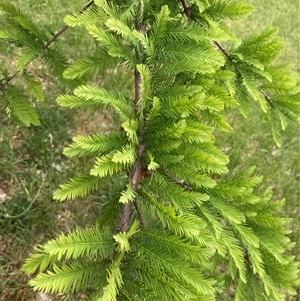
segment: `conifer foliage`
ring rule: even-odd
[[[234,300],[257,300],[274,301],[285,300],[286,293],[295,294],[295,286],[299,285],[298,266],[293,256],[287,255],[294,245],[287,236],[289,232],[286,218],[279,217],[278,212],[285,200],[273,201],[271,188],[259,195],[254,191],[263,179],[254,174],[254,168],[232,178],[227,168],[229,158],[215,145],[214,130],[231,131],[231,126],[226,120],[226,111],[237,106],[246,117],[251,102],[258,102],[270,122],[275,141],[280,145],[280,131],[285,128],[288,121],[299,123],[300,110],[299,87],[294,74],[284,65],[275,62],[282,49],[282,43],[273,28],[268,28],[240,43],[226,25],[226,19],[236,20],[250,14],[252,7],[239,1],[205,0],[120,0],[112,1],[94,0],[90,8],[80,13],[66,16],[65,21],[69,27],[82,26],[97,40],[97,49],[94,53],[70,66],[63,73],[66,79],[79,79],[121,64],[130,70],[134,79],[135,90],[130,98],[117,89],[109,90],[87,83],[77,86],[72,93],[59,96],[57,100],[61,106],[73,109],[93,109],[112,108],[119,115],[121,129],[104,135],[96,134],[75,136],[71,144],[64,150],[64,155],[95,158],[89,173],[72,178],[54,193],[54,199],[61,201],[84,197],[102,187],[117,182],[115,197],[102,199],[102,206],[99,218],[93,227],[77,229],[39,246],[36,253],[26,260],[22,269],[29,274],[36,273],[30,284],[35,290],[62,293],[85,291],[91,301],[140,300],[146,301],[161,300],[203,301],[218,300],[225,295],[229,299],[229,290],[234,292]],[[14,11],[12,30],[2,30],[0,36],[18,44],[22,29],[38,37],[43,34],[24,16]],[[27,46],[19,60],[20,68],[36,55],[39,48]],[[1,8],[12,15],[12,6],[1,0]],[[27,111],[20,110],[15,113],[27,124],[25,115]],[[221,44],[229,40],[233,46],[227,51]],[[9,104],[14,108],[19,102],[14,97]],[[29,44],[39,39],[28,38]]]

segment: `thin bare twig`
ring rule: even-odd
[[[265,91],[261,89],[260,91],[264,96],[268,103],[269,102],[271,104],[273,104],[273,100]]]
[[[171,176],[170,174],[166,173],[165,172],[166,177],[167,177],[171,180],[176,184],[185,190],[190,190],[188,191],[194,190],[189,186],[182,180],[177,179]]]
[[[187,0],[181,0],[182,5],[184,10],[184,14],[185,13],[187,17],[189,22],[192,20],[191,10],[186,1]]]
[[[228,54],[230,53],[227,53],[224,47],[219,43],[215,41],[214,42],[214,43],[221,51],[227,58],[229,60],[232,62],[233,62],[233,58]]]

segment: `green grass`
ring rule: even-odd
[[[77,225],[86,225],[94,219],[99,211],[99,207],[96,201],[88,199],[61,204],[52,200],[52,192],[74,174],[74,167],[80,165],[83,171],[88,162],[68,161],[62,154],[62,150],[70,141],[72,135],[82,133],[106,131],[115,125],[114,119],[109,112],[84,114],[60,108],[54,100],[65,88],[49,75],[47,71],[38,60],[28,67],[41,79],[46,90],[46,101],[38,105],[42,126],[27,128],[8,118],[0,104],[0,155],[0,225],[1,229],[0,240],[0,301],[23,301],[34,300],[34,294],[27,285],[28,277],[19,271],[24,259],[32,251],[34,246],[56,236],[61,231],[65,232]],[[290,225],[293,232],[290,237],[297,243],[293,252],[300,259],[300,204],[299,200],[300,162],[300,130],[290,125],[284,134],[282,148],[277,148],[272,138],[270,126],[254,104],[249,117],[246,121],[238,112],[230,112],[229,119],[234,128],[232,133],[217,135],[217,142],[231,158],[229,168],[235,174],[253,165],[257,166],[257,174],[264,175],[264,183],[262,189],[270,186],[274,186],[274,199],[287,198],[283,214],[294,218]],[[255,30],[264,28],[269,21],[280,27],[279,33],[284,39],[286,46],[283,60],[293,62],[293,69],[299,73],[299,3],[294,0],[273,0],[269,1],[247,0],[256,7],[255,12],[245,20],[234,24],[238,37],[245,37]],[[83,0],[74,1],[64,0],[51,0],[44,1],[20,0],[14,2],[36,21],[49,25],[49,29],[55,32],[63,26],[62,18],[66,13],[80,10],[87,2]],[[73,61],[94,49],[94,41],[87,36],[83,30],[73,29],[65,33],[57,42],[61,50]],[[126,77],[123,72],[104,76],[100,75],[93,80],[104,86],[131,90]],[[14,50],[0,43],[0,64],[5,64],[13,73],[15,69]],[[70,297],[63,300],[82,300],[80,296]],[[56,296],[55,300],[62,300],[62,297]],[[296,297],[289,301],[300,300]],[[86,48],[82,49],[82,42]]]

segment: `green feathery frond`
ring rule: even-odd
[[[119,233],[118,234],[113,236],[114,239],[118,245],[117,250],[118,252],[122,253],[129,252],[131,249],[129,241],[133,235],[134,235],[140,231],[139,226],[139,224],[137,220],[134,220],[134,221],[131,226],[131,227],[127,232]]]
[[[213,1],[209,1],[209,7],[202,12],[215,20],[226,19],[236,20],[237,19],[243,18],[251,13],[253,9],[253,6],[239,1],[231,1],[215,0],[211,0]]]
[[[23,75],[27,86],[27,90],[39,101],[42,102],[45,100],[45,96],[43,92],[43,88],[41,83],[36,81],[34,76],[31,74],[25,71],[24,70]]]
[[[101,178],[114,175],[116,173],[129,169],[129,165],[126,163],[121,163],[115,160],[114,161],[114,156],[118,153],[116,152],[112,152],[108,154],[96,159],[96,162],[94,166],[91,170],[90,173],[92,176]]]
[[[135,192],[132,188],[130,184],[128,184],[126,188],[127,189],[123,191],[119,200],[119,202],[124,204],[130,202],[130,201],[134,201],[136,197],[136,193]]]
[[[116,149],[120,149],[124,144],[125,136],[124,132],[117,132],[113,133],[101,135],[97,134],[89,135],[78,135],[73,138],[73,143],[64,149],[64,154],[69,157],[79,156],[80,157],[84,157],[89,156],[87,157],[98,155],[102,155],[110,152]]]
[[[98,7],[94,5],[91,8],[82,12],[73,14],[71,15],[67,15],[64,19],[64,21],[68,26],[73,27],[80,26],[85,25],[83,26],[90,25],[97,25],[103,23],[103,19],[106,16],[104,12]]]
[[[123,128],[125,132],[127,137],[132,143],[137,144],[138,140],[137,131],[138,133],[139,123],[137,119],[129,119],[122,123],[122,128]]]
[[[171,254],[175,254],[175,256],[179,256],[195,265],[196,266],[206,266],[208,261],[216,251],[214,249],[204,248],[198,245],[194,244],[186,238],[182,237],[181,238],[176,235],[169,233],[153,232],[143,231],[141,233],[142,237],[146,240],[148,245],[154,245],[164,249]]]
[[[64,82],[69,85],[72,84],[67,80],[62,76],[64,71],[68,66],[68,61],[64,53],[63,53],[58,49],[47,48],[45,55],[43,56],[43,60],[49,68],[52,73]]]
[[[116,163],[127,164],[132,164],[135,162],[136,154],[136,147],[137,146],[128,144],[129,145],[126,145],[120,150],[114,153],[113,157],[112,158],[112,162]]]
[[[186,296],[188,300],[192,300],[197,296],[202,297],[213,294],[214,290],[212,286],[214,282],[212,279],[207,279],[196,269],[192,267],[187,263],[183,260],[179,258],[174,256],[169,256],[172,254],[167,254],[161,250],[159,246],[144,244],[145,243],[134,242],[133,244],[141,253],[148,261],[143,261],[147,269],[152,269],[154,273],[158,271],[164,271],[164,276],[168,279],[172,281],[175,287],[178,291],[179,295]],[[187,289],[187,284],[189,284],[190,289]]]
[[[166,175],[163,175],[157,172],[153,172],[150,179],[145,179],[145,185],[149,191],[151,191],[154,195],[158,195],[167,202],[171,203],[174,206],[175,210],[183,214],[184,214],[185,210],[190,210],[196,203],[199,207],[204,202],[205,202],[210,198],[207,194],[189,190],[184,189],[185,185],[184,181],[180,182],[182,187],[177,184],[174,180]]]
[[[14,87],[7,87],[4,93],[4,98],[6,101],[6,108],[7,112],[13,116],[14,116],[22,122],[27,126],[30,126],[31,124],[36,125],[40,125],[40,122],[39,117],[36,112],[33,105],[29,102],[26,95],[20,90]]]
[[[272,81],[263,83],[262,87],[265,91],[270,92],[275,94],[279,94],[279,95],[288,91],[292,92],[292,94],[299,92],[299,87],[297,87],[297,81],[296,74],[290,70],[289,69],[289,65],[285,64],[280,64],[275,66],[273,65],[265,67],[265,71],[269,73],[272,78]]]
[[[27,85],[30,93],[33,96],[39,101],[44,100],[45,97],[41,87],[32,75],[25,71],[26,66],[33,60],[36,58],[42,58],[44,62],[48,65],[50,70],[63,81],[65,81],[61,76],[64,69],[67,65],[67,58],[57,49],[51,48],[47,45],[49,37],[46,29],[39,25],[38,25],[18,8],[12,4],[5,1],[0,1],[0,10],[4,11],[5,22],[3,27],[0,31],[0,38],[6,40],[7,43],[20,49],[20,53],[16,61],[17,73],[7,78],[5,85],[9,84],[12,79],[17,75],[21,76]],[[24,97],[17,96],[19,100],[15,99],[11,99],[10,112],[23,122],[27,126],[31,124],[38,125],[37,114],[34,110],[30,109],[30,102],[27,100],[31,97],[27,93],[23,93]],[[18,87],[7,86],[11,91],[14,90],[14,93],[18,94]]]
[[[121,271],[119,265],[115,264],[114,263],[108,272],[107,283],[108,283],[103,289],[103,295],[97,300],[100,301],[117,301],[117,296],[119,288],[121,287],[123,283]]]
[[[52,267],[56,262],[57,264],[58,255],[50,256],[50,254],[46,253],[43,248],[44,247],[40,247],[35,249],[38,252],[33,254],[30,257],[26,258],[26,259],[22,267],[22,271],[27,272],[25,273],[32,274],[38,272],[36,271],[43,272],[50,267]]]
[[[8,21],[12,24],[14,29],[21,33],[31,33],[37,37],[41,39],[46,39],[47,37],[43,31],[27,16],[21,12],[22,11],[11,3],[6,1],[0,1],[0,9],[6,13],[5,17],[8,17]]]
[[[65,78],[70,79],[80,78],[84,75],[88,75],[93,74],[98,72],[102,72],[107,69],[116,65],[117,64],[117,60],[109,55],[106,50],[102,48],[98,48],[93,55],[91,55],[87,56],[87,58],[79,60],[65,70],[63,74]]]
[[[133,116],[132,110],[133,111],[132,105],[129,100],[124,97],[113,92],[108,91],[104,89],[88,85],[77,87],[74,91],[74,95],[62,95],[57,98],[58,103],[62,106],[66,107],[75,108],[89,109],[94,108],[102,108],[106,106],[114,108],[121,117],[126,120]]]
[[[143,200],[147,201],[154,207],[161,222],[164,227],[167,227],[173,231],[177,234],[184,235],[188,237],[191,237],[199,235],[201,231],[201,228],[205,228],[205,223],[195,215],[187,213],[186,214],[178,215],[175,211],[170,205],[166,206],[158,202],[155,198],[155,196],[145,191],[141,191],[141,197],[143,197]]]
[[[242,78],[242,82],[250,97],[259,102],[264,113],[265,111],[265,114],[268,110],[268,104],[266,99],[259,89],[255,83],[255,81],[251,78],[250,74],[245,73],[241,71],[240,72]]]
[[[39,273],[35,278],[30,280],[29,283],[35,290],[52,293],[56,291],[61,292],[59,293],[75,292],[90,285],[95,283],[95,279],[98,275],[101,270],[105,269],[107,265],[104,262],[96,263],[92,261],[84,263],[78,261],[77,261],[59,267],[53,264],[53,272],[49,271],[46,273]]]
[[[34,45],[33,47],[31,46],[24,47],[22,50],[22,52],[16,62],[18,72],[19,71],[23,70],[28,63],[32,61],[34,58],[44,53],[40,50],[40,47]]]
[[[106,229],[102,229],[96,226],[96,227],[85,229],[78,228],[72,232],[67,235],[61,234],[60,236],[53,240],[48,241],[43,247],[44,251],[51,256],[56,256],[58,261],[63,258],[67,260],[85,257],[93,257],[101,260],[105,258],[111,254],[113,250],[113,241],[111,236],[111,232]]]
[[[115,18],[110,18],[105,22],[105,26],[109,29],[109,31],[115,32],[120,36],[125,39],[127,39],[133,44],[131,45],[135,45],[139,44],[136,42],[138,42],[133,32],[132,28],[131,28],[126,24],[120,20],[119,20]]]
[[[199,171],[194,168],[193,169],[190,165],[188,168],[185,166],[180,166],[176,164],[170,164],[166,169],[167,172],[176,179],[185,179],[184,181],[189,185],[192,187],[203,188],[211,188],[215,187],[216,183],[212,178],[205,174],[201,174]]]
[[[86,196],[93,191],[97,190],[99,188],[100,184],[100,179],[97,177],[90,175],[81,175],[76,177],[69,180],[68,183],[60,185],[60,188],[54,192],[53,198],[60,201],[71,200],[77,197],[84,197]]]
[[[108,54],[113,57],[123,59],[121,60],[127,61],[133,66],[137,65],[136,64],[136,59],[133,54],[132,51],[123,44],[120,39],[116,38],[116,36],[110,33],[109,33],[102,29],[97,27],[94,25],[88,25],[87,28],[88,32],[108,49]]]
[[[281,52],[283,47],[282,40],[276,36],[277,29],[272,28],[268,28],[264,30],[258,35],[256,34],[251,35],[249,38],[242,42],[242,44],[238,46],[233,55],[241,54],[243,61],[247,62],[249,58],[253,63],[256,61],[262,64],[259,66],[267,65],[276,60]]]
[[[130,229],[126,232],[117,234],[113,236],[115,241],[118,245],[116,251],[118,252],[115,257],[115,258],[112,262],[110,269],[108,271],[107,281],[107,285],[103,289],[103,295],[97,300],[106,301],[116,301],[118,293],[124,283],[122,278],[121,267],[121,262],[125,255],[125,253],[130,251],[131,249],[129,242],[129,239],[139,231],[138,221],[134,221]]]
[[[118,221],[120,214],[121,207],[120,198],[126,184],[127,177],[123,176],[120,180],[120,175],[116,175],[112,178],[110,178],[110,185],[114,187],[114,191],[108,191],[104,189],[101,192],[101,200],[100,211],[101,213],[97,219],[97,224],[113,229]]]
[[[170,12],[168,8],[168,6],[162,6],[160,11],[156,16],[156,20],[152,30],[151,31],[150,35],[151,39],[152,40],[154,45],[160,45],[163,41],[166,35],[167,31],[168,22],[170,21]]]
[[[151,88],[150,83],[151,85],[151,75],[149,69],[144,65],[140,64],[136,66],[138,72],[140,73],[142,82],[141,89],[141,91],[142,95],[140,100],[141,102],[145,102],[150,96]]]
[[[194,1],[196,6],[200,13],[204,11],[202,10],[204,10],[210,6],[210,1],[208,0],[196,0]]]
[[[43,246],[39,253],[33,255],[27,259],[22,269],[27,272],[40,271],[38,275],[31,283],[33,287],[47,292],[51,292],[58,287],[59,292],[77,291],[81,288],[93,283],[96,275],[99,273],[99,269],[103,269],[106,265],[105,261],[101,262],[94,262],[89,260],[85,262],[74,261],[67,265],[60,267],[56,264],[63,258],[66,260],[72,259],[76,259],[84,257],[89,258],[93,257],[98,260],[104,259],[112,254],[114,242],[110,231],[97,226],[89,229],[82,229],[78,228],[67,235],[63,234],[54,240],[51,240]],[[53,267],[53,272],[44,272],[49,265]]]

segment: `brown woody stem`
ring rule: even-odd
[[[136,160],[132,169],[129,174],[129,180],[131,184],[131,188],[136,192],[138,190],[138,186],[140,182],[142,169],[142,159],[143,159],[146,147],[142,141],[144,130],[145,122],[144,117],[140,123],[138,135],[138,144],[136,154]],[[131,207],[132,203],[130,201],[122,205],[121,212],[121,216],[119,221],[118,230],[119,232],[123,232],[129,229],[130,225]],[[141,75],[136,68],[134,72],[135,84],[135,97],[134,101],[135,107],[135,111],[136,115],[141,114],[141,106],[140,101],[142,97],[142,93],[141,89],[142,81]],[[141,228],[144,225],[142,215],[140,211],[136,199],[133,203],[137,213]],[[146,24],[142,22],[136,22],[136,29],[144,34],[146,33]],[[143,58],[143,53],[139,52],[139,49],[136,49],[136,57],[138,62],[142,64]]]
[[[191,11],[191,10],[186,1],[187,0],[181,0],[182,5],[184,10],[184,14],[185,13],[187,17],[189,22],[192,20]]]

